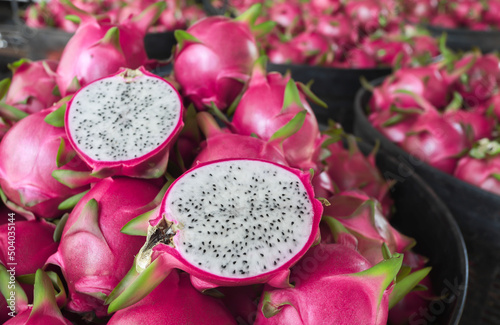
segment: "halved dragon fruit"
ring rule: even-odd
[[[108,311],[114,311],[132,304],[142,298],[163,280],[175,267],[190,273],[193,285],[201,291],[221,286],[237,286],[261,283],[266,283],[276,287],[287,287],[290,267],[300,259],[314,242],[319,241],[319,226],[322,210],[322,204],[315,198],[308,174],[270,162],[248,159],[230,159],[200,164],[184,174],[169,187],[156,217],[150,221],[147,241],[136,258],[136,264],[108,299],[111,303]]]
[[[106,316],[105,298],[119,282],[133,263],[134,255],[140,248],[143,243],[143,237],[129,236],[120,232],[121,228],[134,217],[151,209],[150,205],[160,191],[159,187],[146,180],[116,177],[104,179],[95,184],[92,188],[80,201],[68,217],[57,252],[48,258],[47,264],[54,264],[60,266],[64,277],[67,281],[70,298],[67,308],[75,312],[84,313],[93,311],[98,316]]]
[[[101,178],[113,175],[121,175],[146,178],[157,178],[163,175],[167,167],[170,146],[182,127],[183,106],[180,96],[174,87],[167,81],[141,68],[137,70],[122,69],[115,74],[98,80],[88,85],[77,92],[68,104],[65,117],[65,125],[69,140],[76,151],[93,170],[93,174]]]
[[[262,296],[255,325],[293,324],[298,325],[331,324],[366,324],[385,325],[387,321],[389,296],[392,290],[392,283],[402,264],[402,256],[397,256],[373,266],[354,249],[346,246],[335,244],[320,244],[309,251],[300,262],[292,270],[292,277],[295,281],[295,288],[275,289],[268,287]]]
[[[173,271],[161,284],[146,297],[136,304],[125,309],[115,313],[108,323],[110,325],[134,325],[139,324],[162,325],[185,325],[189,324],[224,325],[230,325],[237,324],[235,320],[219,299],[202,294],[195,289],[190,282],[188,274]]]

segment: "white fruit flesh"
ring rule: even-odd
[[[179,230],[174,239],[174,244],[182,256],[194,266],[218,276],[233,278],[243,278],[255,276],[275,270],[293,258],[306,244],[311,234],[314,212],[312,204],[304,185],[297,175],[288,170],[267,162],[248,160],[234,160],[205,165],[186,174],[173,185],[168,194],[165,205],[165,218],[176,223]]]
[[[179,123],[180,115],[182,111],[179,96],[172,86],[158,78],[140,74],[132,78],[125,78],[121,75],[103,79],[90,84],[76,94],[71,105],[67,121],[70,135],[78,149],[92,159],[98,161],[118,161],[129,160],[140,157],[152,151],[166,141]]]

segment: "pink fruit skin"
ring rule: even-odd
[[[53,236],[55,229],[55,225],[41,220],[20,221],[16,219],[15,226],[15,232],[21,235],[16,237],[15,246],[16,276],[30,274],[34,274],[36,270],[43,267],[48,257],[57,251],[58,243],[54,241]],[[9,231],[11,231],[9,224],[0,225],[0,262],[7,267],[9,261],[7,236]]]
[[[57,181],[52,175],[53,170],[62,170],[87,171],[89,167],[76,156],[65,165],[58,168],[56,164],[56,159],[62,138],[67,143],[66,154],[70,155],[75,152],[70,148],[64,128],[60,128],[49,125],[43,119],[58,107],[53,107],[31,115],[16,123],[7,133],[0,144],[0,185],[9,200],[28,212],[24,212],[14,207],[8,207],[28,218],[38,217],[45,218],[53,218],[62,215],[63,211],[58,210],[58,205],[66,199],[86,190],[88,186],[71,189]]]
[[[476,159],[472,157],[466,156],[459,160],[457,167],[454,172],[454,176],[460,179],[477,186],[487,191],[500,195],[500,181],[493,176],[493,174],[500,174],[500,157],[496,156],[484,159]]]
[[[114,73],[120,68],[128,68],[135,69],[147,63],[148,58],[144,48],[143,39],[146,32],[145,27],[140,24],[134,24],[130,22],[126,24],[115,25],[102,21],[91,18],[84,20],[74,35],[67,44],[62,54],[57,72],[58,77],[57,82],[60,91],[63,96],[74,93],[77,89],[71,85],[75,77],[82,87],[91,82]],[[114,44],[101,41],[111,27],[119,27],[119,47]]]
[[[330,14],[335,12],[340,9],[341,5],[341,1],[337,0],[310,0],[310,5],[313,9],[322,13],[326,13]]]
[[[405,4],[405,16],[410,22],[415,23],[420,23],[424,20],[428,19],[434,15],[436,10],[434,3],[430,0],[412,0]]]
[[[314,114],[303,94],[300,95],[303,108],[294,103],[283,111],[285,87],[289,80],[289,76],[284,77],[277,73],[267,73],[255,69],[248,87],[236,109],[232,122],[237,133],[249,136],[254,133],[260,138],[266,141],[270,139],[274,133],[290,121],[296,114],[304,109],[307,111],[305,121],[300,130],[288,138],[284,140],[282,144],[286,159],[290,166],[306,170],[317,167],[315,160],[318,153],[318,149],[323,140],[319,131],[318,123]]]
[[[475,111],[471,111],[460,110],[456,111],[451,111],[444,114],[445,118],[449,120],[450,122],[455,124],[455,129],[460,129],[464,126],[470,126],[472,133],[472,139],[469,139],[474,142],[483,138],[490,138],[492,135],[494,125],[494,121],[488,118],[481,112]]]
[[[388,324],[393,325],[406,325],[411,316],[417,313],[422,309],[419,308],[428,308],[430,302],[435,299],[433,292],[433,286],[429,276],[426,276],[419,284],[426,286],[429,290],[421,291],[412,291],[409,293],[400,301],[389,310]],[[411,251],[405,252],[403,264],[412,268],[412,271],[416,271],[424,268],[427,262],[426,258]]]
[[[325,161],[327,167],[326,172],[339,191],[357,190],[361,190],[369,196],[376,199],[382,204],[384,215],[388,215],[393,202],[388,194],[389,188],[389,183],[385,180],[375,164],[375,157],[374,153],[366,157],[359,150],[355,144],[350,143],[351,148],[345,149],[340,142],[327,147],[331,154]]]
[[[350,1],[345,3],[344,9],[347,15],[352,18],[357,25],[365,32],[369,34],[373,33],[380,25],[379,21],[379,17],[383,16],[382,7],[377,1],[373,0],[359,0],[357,1]]]
[[[393,76],[384,80],[381,86],[375,88],[370,104],[373,110],[388,110],[393,104],[400,108],[411,108],[420,107],[415,98],[410,95],[402,93],[398,93],[398,90],[406,90],[424,98],[437,108],[441,108],[447,105],[450,94],[450,83],[442,74],[436,66],[432,65],[427,67],[407,68],[403,68],[395,72]]]
[[[174,59],[175,63],[174,68],[175,77],[181,86],[183,95],[189,98],[195,105],[200,110],[211,106],[212,101],[220,110],[228,107],[243,89],[244,82],[248,80],[254,63],[259,56],[254,37],[246,23],[231,20],[227,18],[218,16],[202,19],[190,27],[187,31],[202,43],[189,42],[181,49],[177,49]]]
[[[402,146],[406,151],[433,166],[447,173],[453,173],[458,160],[457,156],[463,152],[467,147],[468,143],[463,131],[456,129],[453,124],[448,121],[438,113],[431,111],[420,116],[410,130],[411,134],[403,141]]]
[[[260,159],[274,162],[278,164],[287,166],[287,164],[283,151],[276,147],[262,140],[248,136],[228,133],[220,133],[213,136],[211,136],[201,145],[202,149],[195,159],[195,164],[223,159],[238,158],[245,158]]]
[[[237,323],[230,313],[224,306],[220,300],[198,292],[190,283],[188,274],[180,274],[175,270],[155,289],[147,296],[139,302],[115,313],[108,323],[110,325],[135,325],[139,324],[158,325],[189,325],[193,324],[222,325],[236,325]]]
[[[70,113],[73,99],[68,103],[65,118],[65,126],[69,141],[75,150],[85,163],[92,168],[94,172],[98,172],[104,170],[112,175],[118,175],[134,177],[151,178],[157,178],[162,175],[157,175],[161,170],[162,166],[166,166],[168,161],[170,145],[174,143],[177,136],[182,129],[183,125],[182,114],[183,107],[180,108],[181,112],[175,128],[170,135],[165,141],[152,151],[140,157],[134,159],[123,161],[97,161],[88,156],[80,150],[78,145],[74,140],[68,126],[69,111]],[[156,78],[165,83],[168,83],[175,92],[179,98],[179,102],[182,104],[182,99],[174,86],[164,79],[148,72],[142,67],[138,69],[143,75]],[[125,71],[125,69],[121,69],[115,74],[95,81],[105,80],[107,78],[112,78],[119,75]],[[75,98],[79,91],[72,97]],[[153,168],[150,166],[157,166],[157,168]],[[81,91],[85,90],[85,87],[80,90]]]
[[[43,61],[26,62],[15,69],[9,89],[5,99],[5,103],[15,107],[25,112],[30,114],[38,112],[50,106],[59,100],[59,96],[53,94],[53,91],[56,86],[56,76],[55,72],[59,62],[48,60],[41,60]],[[36,79],[36,83],[32,82]]]
[[[132,219],[149,210],[147,206],[155,197],[160,189],[149,181],[127,178],[106,178],[95,184],[92,188],[79,202],[71,213],[68,219],[64,229],[58,251],[49,258],[47,263],[60,266],[64,276],[67,281],[70,300],[67,305],[68,309],[74,312],[89,312],[93,311],[99,316],[107,316],[107,307],[101,299],[97,298],[100,293],[109,295],[114,288],[128,271],[132,265],[135,255],[144,243],[144,237],[126,235],[120,232],[121,228]],[[98,211],[89,212],[87,204],[93,199],[97,200]]]
[[[472,67],[467,71],[468,79],[466,85],[460,82],[456,82],[455,87],[457,91],[461,94],[465,101],[470,106],[474,106],[488,100],[498,89],[497,85],[500,80],[500,62],[497,56],[492,54],[487,54],[477,58]],[[456,66],[465,64],[469,58],[464,56],[463,62],[456,63]]]
[[[286,42],[284,43],[279,40],[275,40],[270,43],[270,48],[266,51],[270,61],[275,64],[301,64],[305,63],[306,59],[303,52],[295,46],[290,42]]]
[[[290,31],[293,29],[300,28],[303,23],[301,18],[302,14],[302,10],[299,3],[296,3],[292,1],[283,1],[274,3],[269,9],[269,16],[270,20],[275,21],[279,27]]]
[[[351,20],[343,14],[338,14],[334,16],[327,15],[315,16],[312,20],[314,25],[309,28],[312,28],[318,33],[332,40],[336,44],[340,46],[344,46],[356,43],[359,37],[353,25]]]
[[[55,229],[54,225],[43,220],[37,220],[24,221],[16,220],[14,224],[15,230],[12,229],[12,225],[8,224],[4,224],[0,226],[0,263],[9,268],[8,263],[15,262],[16,276],[34,274],[38,269],[43,267],[48,257],[57,251],[58,243],[53,241],[53,236]],[[15,251],[14,260],[9,260],[9,248],[8,236],[11,231],[21,235],[15,237]],[[9,319],[8,313],[12,311],[3,308],[8,305],[4,297],[0,295],[0,303],[2,307],[0,317],[0,321],[4,322]],[[26,294],[29,303],[33,302],[33,285],[21,283],[22,288]],[[16,312],[21,313],[29,307],[24,302],[16,301]],[[7,215],[10,211],[1,211]]]
[[[36,314],[34,317],[30,315],[33,309],[32,307],[31,307],[7,321],[4,325],[35,325],[40,324],[63,325],[72,325],[73,323],[66,319],[61,316],[56,315],[52,315],[48,313],[46,314]]]
[[[491,0],[487,2],[487,8],[483,13],[483,17],[482,21],[483,21],[492,25],[498,28],[500,25],[500,1],[496,0]]]
[[[370,263],[352,248],[336,244],[321,244],[312,248],[293,269],[291,278],[296,284],[294,288],[286,289],[276,289],[266,288],[260,303],[255,325],[265,325],[292,324],[296,325],[331,324],[373,324],[378,325],[387,324],[388,296],[392,290],[392,286],[387,289],[381,287],[382,276],[376,277],[357,277],[350,274],[365,271],[371,267]],[[278,306],[282,303],[286,303],[274,317],[266,318],[261,311],[266,298],[272,306]],[[378,299],[383,291],[383,298],[379,305]]]
[[[431,19],[430,24],[433,25],[442,27],[447,28],[457,28],[458,24],[456,20],[448,14],[445,13],[441,14],[439,13]]]
[[[295,264],[307,251],[311,245],[319,239],[319,224],[323,209],[322,205],[315,197],[312,186],[310,184],[310,175],[297,170],[270,162],[267,163],[276,165],[297,175],[305,187],[309,198],[312,204],[314,215],[311,234],[307,242],[301,250],[287,262],[277,269],[260,275],[246,278],[228,278],[214,275],[196,267],[184,259],[182,255],[173,247],[159,243],[152,250],[152,254],[151,261],[159,260],[157,267],[165,273],[175,268],[188,272],[191,276],[191,281],[196,288],[201,291],[222,286],[242,286],[261,283],[267,283],[273,286],[282,287],[287,285],[286,280],[289,275],[289,268]],[[165,219],[169,219],[166,201],[170,191],[181,177],[176,180],[169,188],[165,195],[159,210],[165,213],[160,213],[157,217],[150,221],[151,226],[157,226],[163,219],[162,214],[165,214]],[[200,164],[190,170],[193,170],[214,162]],[[173,238],[174,246],[177,246],[178,236]],[[254,159],[243,159],[246,160],[256,160]],[[220,159],[218,162],[225,161]]]
[[[385,123],[390,119],[396,115],[396,113],[394,113],[389,110],[385,110],[380,112],[371,112],[368,118],[371,124],[380,132],[389,139],[397,144],[401,144],[406,139],[406,135],[409,131],[415,122],[418,118],[418,114],[408,114],[404,116],[403,120],[394,125],[386,126]]]
[[[402,253],[406,251],[414,244],[414,240],[403,235],[393,228],[382,214],[382,212],[376,201],[360,191],[346,191],[338,194],[329,199],[331,205],[324,208],[324,216],[333,217],[351,232],[358,239],[358,250],[368,261],[374,265],[380,262],[384,259],[382,255],[382,246],[384,242],[392,253]],[[375,206],[365,205],[371,200]]]
[[[305,58],[307,63],[311,65],[316,65],[322,63],[330,63],[331,59],[326,56],[326,62],[325,59],[325,55],[332,52],[331,44],[330,40],[326,37],[318,33],[305,31],[301,33],[296,36],[290,41],[290,45],[300,51]]]
[[[346,62],[348,63],[348,67],[358,69],[373,68],[377,66],[377,62],[374,57],[367,53],[361,48],[353,48],[346,53]]]

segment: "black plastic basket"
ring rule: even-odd
[[[465,50],[463,51],[471,50],[475,48],[479,48],[484,53],[492,52],[500,49],[500,30],[487,30],[483,31],[477,30],[472,30],[464,28],[458,28],[454,29],[428,25],[424,25],[425,28],[430,31],[431,34],[436,37],[440,37],[443,33],[447,33],[446,45],[453,50]]]
[[[313,104],[312,108],[319,120],[325,120],[332,119],[341,124],[347,132],[352,132],[352,127],[354,119],[353,105],[356,93],[360,86],[360,78],[363,77],[370,81],[389,74],[393,71],[389,68],[357,69],[347,69],[323,67],[303,65],[281,64],[268,64],[267,71],[277,71],[283,73],[290,71],[294,80],[306,83],[313,79],[312,91],[328,105],[328,110]]]
[[[432,188],[448,207],[458,223],[463,233],[469,254],[470,270],[469,292],[463,318],[465,324],[500,324],[500,197],[456,178],[437,169],[419,160],[402,149],[392,142],[373,127],[366,117],[365,109],[371,96],[370,92],[364,89],[360,89],[355,100],[355,115],[354,133],[366,141],[372,143],[379,139],[381,146],[381,151],[388,153],[398,161],[398,169],[389,176],[394,179],[403,181],[408,177],[416,173],[422,177]],[[371,83],[375,86],[381,83],[384,79],[379,79]]]

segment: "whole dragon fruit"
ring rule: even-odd
[[[252,67],[258,56],[258,49],[248,23],[242,19],[231,19],[219,16],[215,16],[200,20],[185,31],[176,31],[175,35],[179,44],[176,50],[174,58],[174,69],[175,77],[181,86],[183,95],[189,98],[195,105],[200,110],[214,105],[222,110],[227,108],[236,98],[249,78]],[[260,5],[256,5],[248,10],[253,12],[255,7],[260,9]],[[246,13],[239,17],[248,18]]]
[[[202,149],[194,160],[195,165],[200,162],[206,162],[223,159],[234,158],[249,158],[267,160],[286,166],[287,164],[283,151],[278,147],[260,139],[249,136],[230,133],[220,129],[210,113],[204,112],[200,112],[197,117],[199,124],[207,138],[205,142],[201,144]]]
[[[108,323],[110,325],[133,325],[137,324],[166,325],[210,324],[217,325],[221,324],[228,325],[236,324],[235,320],[219,299],[202,294],[195,289],[190,282],[189,275],[185,273],[181,274],[174,270],[164,281],[147,296],[139,302],[129,307],[115,313]]]
[[[235,111],[232,122],[236,133],[249,136],[253,134],[266,141],[281,141],[287,162],[290,166],[305,169],[316,168],[316,161],[320,145],[323,141],[316,118],[304,95],[298,88],[296,84],[288,75],[284,76],[275,72],[267,73],[265,69],[259,62],[255,67],[247,89],[243,95]],[[282,132],[286,129],[290,129],[294,132]]]
[[[88,167],[79,157],[75,157],[75,152],[68,142],[68,138],[63,128],[50,125],[45,120],[49,115],[57,110],[59,106],[64,105],[62,101],[53,107],[31,115],[23,119],[14,125],[4,137],[0,144],[0,185],[5,196],[2,198],[8,207],[28,218],[40,217],[45,218],[54,218],[63,214],[58,207],[63,201],[88,189],[87,185],[91,180],[90,176],[85,180],[78,176],[83,172],[88,172]],[[53,173],[58,173],[66,175],[66,179],[72,188],[62,184],[53,177]]]
[[[401,267],[402,261],[402,256],[395,256],[372,267],[369,262],[352,248],[336,244],[320,244],[311,249],[297,265],[292,269],[291,280],[295,280],[295,288],[275,289],[267,288],[262,296],[255,325],[282,324],[312,325],[317,324],[372,324],[381,325],[387,322],[389,296],[392,290],[391,284]]]
[[[159,2],[149,7],[144,11],[127,22],[117,25],[89,16],[85,17],[75,34],[68,42],[62,54],[57,71],[57,83],[60,91],[63,96],[76,92],[80,87],[98,79],[117,72],[121,67],[136,69],[146,64],[148,60],[143,41],[144,37],[149,26],[155,22],[166,4]]]
[[[384,259],[382,253],[382,245],[385,243],[391,253],[401,253],[405,252],[415,245],[415,241],[403,235],[391,226],[383,215],[378,202],[360,191],[346,191],[329,198],[330,206],[325,207],[323,220],[327,222],[334,233],[338,222],[357,238],[358,246],[358,250],[370,263],[375,264],[380,262]]]
[[[403,149],[427,163],[447,173],[453,173],[458,161],[459,156],[464,153],[468,145],[468,142],[464,131],[456,129],[453,124],[437,112],[430,111],[425,114],[419,115],[418,119],[409,130],[409,134],[402,144]]]
[[[98,80],[89,84],[76,93],[68,104],[65,117],[65,126],[69,141],[79,155],[93,170],[93,174],[102,178],[113,175],[121,175],[146,178],[159,178],[165,173],[169,155],[169,148],[182,128],[183,107],[180,96],[174,87],[167,81],[140,68],[139,70],[121,69],[115,74]]]
[[[0,115],[10,120],[17,120],[27,114],[35,113],[51,106],[61,98],[56,91],[56,71],[59,62],[49,60],[33,61],[22,59],[9,65],[13,75],[4,102],[0,103]],[[32,82],[36,79],[36,83]]]
[[[67,308],[72,311],[82,313],[94,311],[98,317],[107,315],[104,300],[132,265],[135,255],[145,240],[141,237],[132,237],[120,232],[121,228],[133,218],[149,210],[149,205],[161,189],[147,181],[128,178],[107,178],[96,183],[88,193],[82,198],[68,217],[57,252],[48,259],[47,263],[60,266],[64,277],[67,281],[70,298]]]
[[[34,295],[33,293],[34,299],[33,305],[28,308],[6,322],[3,324],[10,325],[25,325],[38,324],[69,325],[73,324],[68,319],[64,318],[58,305],[56,297],[56,293],[50,277],[40,269],[38,269],[35,274]]]
[[[487,139],[481,139],[469,153],[469,155],[462,158],[458,161],[458,165],[454,172],[455,177],[477,186],[483,189],[500,195],[500,144],[495,141],[490,141]]]
[[[347,136],[348,149],[344,148],[341,143],[336,143],[329,145],[326,149],[330,152],[330,156],[325,159],[326,171],[328,175],[339,191],[357,190],[361,190],[369,196],[376,199],[382,204],[384,215],[388,216],[393,202],[388,194],[391,184],[386,181],[375,164],[375,150],[366,158],[357,146],[356,139],[352,136]]]
[[[136,264],[108,299],[110,312],[130,305],[139,300],[153,289],[176,267],[191,274],[191,282],[199,291],[222,286],[237,286],[264,283],[277,287],[287,287],[290,267],[302,257],[313,243],[319,240],[319,226],[322,210],[322,204],[315,199],[308,175],[297,170],[261,160],[243,159],[230,159],[200,164],[186,172],[168,188],[156,216],[151,219],[146,242],[136,258]]]

